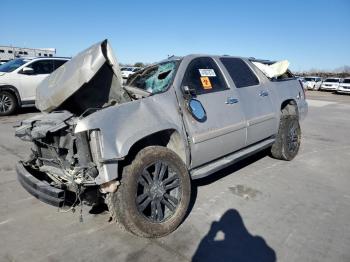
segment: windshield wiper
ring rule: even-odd
[[[147,97],[152,95],[153,94],[149,92],[137,87],[131,86],[123,86],[123,89],[127,92],[130,97],[131,95],[131,98],[137,99],[139,97],[134,97],[133,95],[139,96],[142,97]]]

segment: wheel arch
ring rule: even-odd
[[[11,85],[0,85],[0,91],[6,91],[10,92],[15,95],[15,96],[17,100],[18,105],[20,106],[22,105],[20,95],[17,88]]]
[[[294,115],[299,116],[297,102],[293,99],[287,99],[282,102],[280,110],[281,110],[282,114]]]
[[[181,135],[176,129],[163,129],[165,130],[158,131],[148,135],[134,142],[130,148],[129,148],[127,156],[124,161],[127,163],[131,162],[138,152],[144,148],[150,146],[156,146],[156,145],[165,147],[171,150],[177,154],[182,160],[187,167],[188,161],[188,155],[187,148]]]

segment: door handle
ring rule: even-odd
[[[264,97],[268,96],[269,95],[268,91],[262,90],[264,91],[261,91],[259,92],[259,96]]]
[[[232,97],[228,97],[226,102],[224,103],[227,104],[233,104],[238,103],[238,99]]]

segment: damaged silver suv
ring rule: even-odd
[[[44,202],[59,207],[67,205],[92,204],[105,201],[112,217],[132,233],[145,237],[160,237],[168,234],[177,228],[184,218],[188,209],[191,193],[191,180],[207,176],[243,158],[266,148],[271,148],[272,157],[284,160],[292,160],[299,150],[301,135],[299,121],[307,114],[307,105],[302,87],[285,66],[268,61],[226,56],[196,55],[173,57],[139,71],[130,77],[126,85],[122,86],[122,79],[118,64],[106,39],[80,53],[44,80],[38,88],[36,105],[43,113],[20,123],[16,130],[16,136],[32,143],[32,152],[28,159],[17,163],[18,180],[28,192]]]

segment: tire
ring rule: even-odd
[[[118,190],[105,198],[110,211],[112,218],[122,225],[125,229],[138,236],[150,238],[155,238],[167,235],[174,231],[182,222],[187,212],[191,196],[191,181],[186,166],[176,153],[166,148],[159,146],[151,146],[143,149],[138,153],[130,165],[123,168],[122,176]]]
[[[11,92],[5,91],[0,91],[0,116],[7,116],[12,114],[13,113],[14,113],[18,106],[18,103],[16,97]]]
[[[275,141],[271,148],[271,153],[273,157],[277,159],[289,161],[293,159],[297,154],[299,150],[300,146],[301,138],[301,131],[297,115],[291,115],[285,112],[282,112],[278,133]]]

